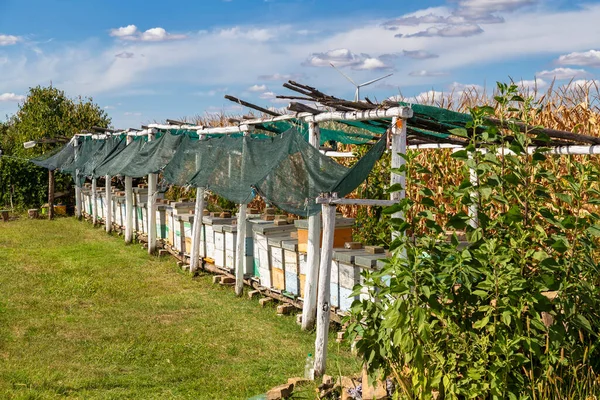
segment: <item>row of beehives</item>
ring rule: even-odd
[[[245,275],[259,281],[260,285],[293,298],[303,298],[307,264],[306,247],[308,228],[305,220],[298,220],[289,225],[277,225],[273,222],[260,219],[260,215],[249,214],[246,233],[245,254],[243,259]],[[351,231],[354,220],[337,218],[336,225],[331,281],[331,306],[342,311],[347,311],[355,298],[351,295],[355,285],[361,281],[362,271],[376,268],[380,259],[384,258],[385,254],[371,254],[361,249],[353,250],[344,248],[344,243],[351,240]],[[156,227],[157,239],[182,256],[188,257],[191,248],[194,202],[168,202],[160,199],[156,209]],[[206,215],[203,218],[203,231],[201,235],[200,255],[208,262],[225,271],[233,272],[235,267],[237,235],[236,218],[223,218]],[[134,188],[134,230],[139,234],[147,235],[147,188]],[[125,223],[125,192],[114,191],[111,204],[113,224],[123,228]],[[106,215],[106,198],[103,188],[97,188],[96,200],[98,218],[103,220]],[[93,215],[93,202],[90,188],[86,186],[82,189],[84,213]]]

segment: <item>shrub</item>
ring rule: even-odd
[[[357,346],[372,374],[393,375],[404,398],[436,398],[519,399],[554,398],[585,398],[577,391],[599,390],[594,378],[599,366],[598,332],[600,328],[600,301],[598,257],[599,217],[596,208],[600,201],[598,165],[570,160],[566,175],[557,174],[557,164],[547,159],[542,147],[528,154],[532,140],[548,140],[546,136],[521,132],[519,122],[529,123],[538,106],[533,99],[519,96],[515,85],[498,84],[497,109],[486,106],[471,109],[474,124],[454,133],[469,139],[469,147],[453,154],[453,158],[464,162],[463,182],[445,187],[443,206],[433,201],[433,193],[426,183],[436,177],[410,153],[406,156],[407,185],[420,194],[420,211],[413,213],[415,203],[408,198],[385,212],[403,211],[406,218],[391,221],[399,236],[392,244],[394,255],[382,270],[367,275],[365,285],[372,300],[356,301],[352,308],[348,336]],[[499,114],[507,129],[490,124],[485,117]],[[477,219],[466,210],[475,204],[478,208]],[[499,150],[506,147],[511,151],[501,156]],[[485,142],[487,151],[480,151]]]

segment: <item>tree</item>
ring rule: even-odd
[[[52,150],[67,142],[77,133],[95,126],[107,128],[111,121],[106,112],[93,102],[92,98],[79,97],[74,100],[66,96],[65,92],[52,86],[46,87],[37,86],[30,89],[26,99],[8,125],[3,130],[0,142],[8,154],[19,157],[31,158]],[[53,217],[54,187],[54,171],[49,171],[49,190],[48,194],[49,218]],[[23,148],[22,143],[28,141],[39,141],[38,145],[30,149]]]

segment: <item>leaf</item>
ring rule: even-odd
[[[450,156],[453,158],[459,160],[469,160],[468,153],[466,150],[460,150],[455,152]]]
[[[571,195],[562,193],[556,193],[556,197],[562,201],[570,205],[572,204],[573,199]]]
[[[399,183],[396,183],[392,185],[386,190],[386,193],[391,193],[398,192],[403,190],[403,186]]]
[[[487,297],[490,294],[486,291],[482,290],[476,290],[471,293],[474,295],[483,298]]]
[[[600,237],[600,226],[596,224],[593,225],[587,228],[587,232],[593,236],[596,237]]]
[[[588,319],[579,313],[575,315],[575,318],[580,325],[590,333],[595,335],[595,332],[594,332]]]
[[[450,129],[449,131],[452,135],[460,137],[467,138],[468,136],[467,130],[464,128],[453,128],[455,129]]]
[[[486,316],[482,319],[477,321],[473,324],[473,328],[476,329],[481,329],[486,326],[489,322],[489,316]]]
[[[509,311],[504,311],[501,315],[501,319],[504,324],[508,326],[510,326],[512,318],[512,313]]]

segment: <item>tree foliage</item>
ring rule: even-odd
[[[108,127],[111,121],[106,112],[93,102],[93,98],[81,98],[71,99],[63,91],[51,86],[47,87],[36,86],[30,89],[26,100],[20,105],[19,110],[4,123],[0,124],[0,148],[4,157],[0,158],[0,206],[14,205],[17,209],[40,205],[46,197],[48,180],[47,171],[34,166],[26,160],[53,150],[67,141],[75,134],[83,130],[91,129],[93,126]],[[56,191],[70,190],[71,183],[68,177],[57,176]],[[28,141],[39,141],[38,145],[30,149],[25,149],[22,144]]]

